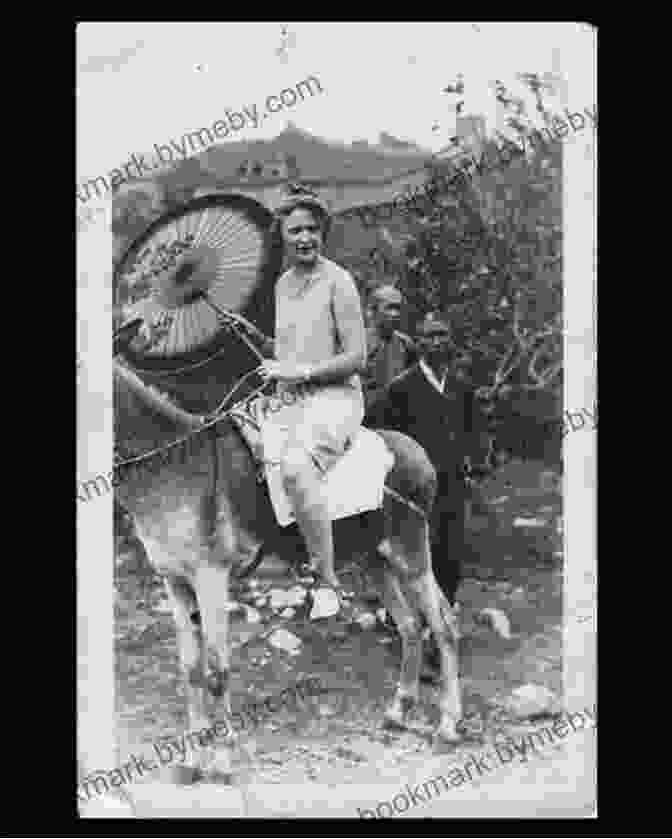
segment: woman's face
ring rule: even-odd
[[[282,221],[282,234],[287,256],[291,264],[309,268],[314,266],[323,246],[323,239],[322,230],[318,218],[309,209],[296,208]]]

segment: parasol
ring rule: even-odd
[[[198,198],[167,213],[152,223],[125,253],[115,274],[115,307],[124,323],[139,317],[144,322],[137,339],[123,349],[124,356],[134,367],[152,371],[174,371],[210,359],[231,340],[224,326],[226,314],[249,315],[256,309],[267,311],[272,301],[272,285],[281,266],[281,256],[277,247],[272,244],[269,230],[272,220],[272,213],[257,201],[243,195],[210,195]]]

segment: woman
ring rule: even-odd
[[[340,585],[334,569],[334,551],[332,525],[321,487],[323,475],[344,453],[360,426],[364,415],[364,404],[359,373],[365,368],[366,344],[364,322],[358,290],[350,274],[321,254],[331,221],[327,206],[313,193],[296,186],[276,211],[276,224],[290,268],[278,278],[275,290],[276,316],[275,341],[275,360],[265,362],[260,369],[262,376],[277,383],[277,395],[287,397],[273,419],[286,427],[286,439],[280,460],[284,487],[293,504],[297,523],[305,541],[313,572],[318,582],[333,588],[340,596]]]

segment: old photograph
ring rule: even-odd
[[[81,23],[76,30],[77,450],[77,808],[80,818],[595,819],[597,812],[596,762],[597,114],[597,29],[588,23],[309,22]]]

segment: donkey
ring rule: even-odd
[[[264,546],[280,545],[287,533],[277,524],[266,486],[258,482],[256,462],[238,427],[226,413],[210,422],[175,405],[169,398],[150,387],[117,359],[113,364],[115,446],[117,462],[114,486],[117,500],[132,518],[151,564],[164,579],[177,628],[178,650],[184,679],[189,728],[193,731],[211,727],[216,713],[230,717],[229,583],[237,562],[250,560]],[[457,725],[462,716],[457,653],[457,619],[433,574],[427,524],[436,492],[436,474],[423,448],[400,432],[378,431],[394,457],[381,510],[334,522],[336,562],[366,560],[366,573],[371,577],[403,640],[399,684],[384,716],[386,726],[403,727],[419,696],[423,624],[429,627],[440,652],[439,702],[440,720],[435,736],[438,743],[458,742]],[[230,736],[223,752],[216,753],[213,742],[191,755],[183,773],[189,781],[213,772],[231,777],[231,749],[236,741]],[[170,452],[180,452],[182,457],[170,457]]]

